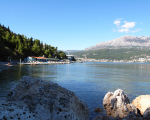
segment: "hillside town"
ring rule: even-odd
[[[149,63],[150,61],[150,56],[145,56],[147,57],[134,59],[128,60],[119,60],[113,59],[115,60],[103,59],[98,59],[98,60],[91,58],[85,58],[87,59],[83,58],[76,58],[77,61],[81,61],[92,62],[136,62],[145,63]]]

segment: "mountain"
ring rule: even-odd
[[[97,43],[96,45],[86,48],[85,51],[94,50],[102,49],[108,47],[135,47],[133,46],[138,47],[150,47],[150,37],[142,36],[139,37],[127,35],[125,36],[123,36],[109,41]]]

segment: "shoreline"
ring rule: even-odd
[[[17,65],[11,65],[15,67],[10,67],[6,64],[5,63],[7,63],[7,62],[4,62],[4,64],[3,64],[6,67],[6,70],[2,71],[2,75],[5,74],[5,72],[7,72],[7,68],[9,70],[9,69],[20,68],[21,66],[17,66]],[[49,65],[49,68],[51,66],[55,69],[55,66],[53,67],[53,65]],[[64,67],[64,65],[61,65],[61,67]],[[96,106],[96,107],[99,107],[102,108],[102,107],[99,106]],[[122,63],[122,65],[127,63]],[[84,64],[82,64],[81,66],[84,66]],[[116,66],[118,63],[115,63]],[[79,67],[80,67],[80,64],[78,64]],[[32,68],[32,66],[28,66]],[[60,67],[59,65],[56,66]],[[113,64],[113,63],[110,63],[110,64]],[[93,62],[92,64],[94,64]],[[25,65],[24,67],[26,67]],[[104,64],[104,63],[101,63]],[[131,63],[134,64],[134,63]],[[74,64],[77,65],[77,64]],[[109,64],[106,64],[109,65]],[[140,63],[139,66],[140,66]],[[133,100],[133,99],[130,99]],[[43,66],[43,65],[41,67]],[[91,64],[91,63],[90,63]],[[142,65],[142,64],[141,64]],[[68,66],[68,65],[67,65]],[[74,66],[74,65],[73,65]],[[7,66],[8,66],[8,67]],[[36,66],[35,66],[36,67]],[[39,67],[40,67],[40,66]],[[57,69],[57,68],[56,68]],[[53,69],[52,69],[53,70]],[[7,75],[7,74],[6,74]],[[135,98],[135,97],[134,98]],[[92,117],[91,117],[92,118]],[[92,120],[92,119],[91,119]]]
[[[8,62],[0,62],[0,72],[5,69],[7,69],[8,66],[12,66],[13,65],[8,65]]]

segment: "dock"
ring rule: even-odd
[[[27,62],[25,63],[19,63],[19,65],[45,65],[58,64],[70,64],[70,62]]]

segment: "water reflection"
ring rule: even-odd
[[[0,97],[6,96],[5,95],[6,91],[10,89],[22,76],[26,76],[39,77],[44,80],[48,81],[52,81],[57,83],[62,86],[76,93],[76,95],[87,103],[90,111],[90,119],[93,119],[96,115],[100,113],[96,113],[95,114],[94,109],[98,107],[103,108],[102,104],[104,96],[108,91],[112,91],[112,92],[119,88],[124,90],[131,100],[138,96],[142,94],[149,94],[150,88],[150,84],[149,80],[150,76],[150,64],[122,63],[86,63],[82,64],[80,63],[77,63],[73,64],[51,65],[32,65],[15,66],[9,67],[1,72],[0,73]],[[104,112],[103,112],[100,114],[104,114]]]

